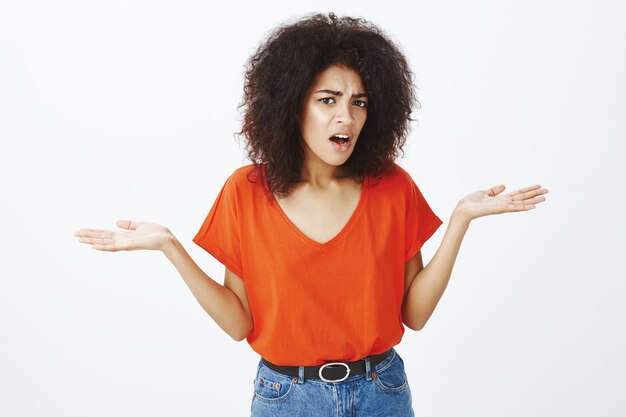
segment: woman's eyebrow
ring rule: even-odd
[[[326,89],[322,89],[315,92],[316,93],[325,93],[338,96],[342,96],[344,94],[342,93],[343,92]],[[363,93],[359,93],[355,94],[352,95],[353,98],[360,98],[365,97],[369,98],[369,94],[368,94],[364,92]]]

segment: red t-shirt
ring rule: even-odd
[[[377,184],[369,176],[364,182],[358,206],[343,229],[328,242],[319,243],[307,237],[292,223],[274,199],[269,200],[259,180],[255,183],[248,181],[247,175],[254,167],[250,164],[237,169],[226,181],[193,241],[204,249],[244,281],[255,329],[246,338],[252,349],[271,362],[280,365],[318,365],[332,361],[354,361],[386,351],[400,342],[404,333],[401,312],[404,289],[405,263],[416,254],[442,223],[431,209],[409,174],[398,165]]]

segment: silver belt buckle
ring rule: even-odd
[[[319,370],[319,378],[325,382],[339,382],[343,381],[348,378],[349,374],[350,374],[351,370],[347,364],[342,362],[335,362],[331,363],[328,363],[323,365]],[[342,379],[334,380],[330,380],[323,377],[322,374],[324,368],[333,365],[341,365],[345,366],[347,370],[346,374]]]

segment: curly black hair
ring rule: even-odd
[[[246,63],[243,101],[237,106],[244,109],[242,130],[234,134],[247,138],[246,151],[255,168],[252,173],[264,179],[265,191],[285,197],[299,180],[304,157],[298,121],[305,95],[319,73],[332,65],[343,65],[353,69],[360,75],[369,97],[367,117],[352,154],[342,167],[349,176],[361,183],[368,174],[378,179],[392,168],[394,162],[405,143],[409,130],[413,106],[420,107],[414,91],[413,74],[405,57],[397,45],[377,26],[361,18],[339,17],[331,12],[308,15],[290,24],[285,23],[274,29]]]

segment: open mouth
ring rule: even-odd
[[[344,145],[348,143],[349,141],[349,137],[346,135],[335,135],[328,138],[332,141],[340,145]]]

